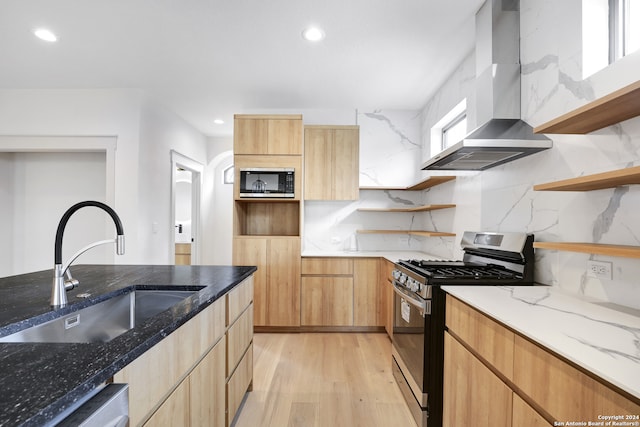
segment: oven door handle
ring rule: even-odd
[[[431,306],[430,301],[416,299],[407,291],[397,285],[393,282],[393,287],[395,292],[406,300],[410,304],[417,308],[421,316],[424,317],[431,314]]]

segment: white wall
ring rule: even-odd
[[[13,153],[0,153],[0,224],[4,224],[7,230],[3,235],[5,240],[0,247],[0,277],[12,274],[14,258],[14,234],[13,227],[9,225],[14,223],[14,209],[13,211],[14,197],[13,191],[14,185],[14,157]]]
[[[173,113],[146,100],[142,105],[140,124],[140,152],[138,168],[139,180],[139,213],[137,220],[139,250],[145,263],[160,264],[174,264],[170,256],[174,233],[174,225],[171,220],[171,212],[173,208],[171,204],[171,149],[203,165],[206,163],[206,138]]]
[[[222,174],[225,169],[233,164],[233,137],[209,137],[207,141],[207,160],[204,174],[202,208],[203,206],[203,218],[202,263],[212,265],[230,265],[232,261],[232,236],[233,224],[232,220],[233,200],[233,184],[224,184]]]
[[[206,157],[205,137],[177,116],[148,101],[136,90],[106,90],[0,90],[0,135],[99,135],[116,137],[114,200],[113,207],[122,219],[126,238],[126,254],[115,258],[116,263],[150,264],[173,263],[169,258],[170,241],[172,236],[170,197],[170,150],[173,149],[204,164]],[[157,222],[159,233],[153,234],[151,230],[153,222]]]
[[[60,218],[71,205],[84,200],[105,201],[106,194],[105,153],[79,153],[13,153],[13,171],[12,205],[14,211],[12,247],[13,251],[13,265],[6,270],[1,266],[0,276],[12,275],[53,268],[53,259],[55,235]],[[70,219],[65,230],[63,245],[63,263],[76,252],[90,243],[115,237],[115,228],[110,218],[103,211],[93,208],[85,208],[75,213]],[[115,245],[98,247],[78,257],[78,262],[87,263],[114,262]]]

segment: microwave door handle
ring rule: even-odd
[[[402,297],[409,303],[419,310],[420,315],[423,317],[428,314],[430,314],[430,301],[421,301],[411,296],[409,292],[405,291],[404,289],[393,283],[393,287],[395,292]]]

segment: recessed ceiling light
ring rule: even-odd
[[[325,35],[324,31],[321,28],[312,26],[307,28],[302,32],[302,36],[305,40],[315,42],[324,39]]]
[[[224,120],[220,119],[214,119],[213,123],[217,125],[221,125],[225,123]]]
[[[57,41],[57,37],[54,33],[47,29],[43,28],[39,28],[35,30],[34,31],[34,35],[39,38],[45,41],[49,42],[53,42]]]

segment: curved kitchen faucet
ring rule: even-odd
[[[92,248],[103,244],[112,243],[116,243],[116,253],[120,255],[124,254],[124,236],[122,224],[120,219],[114,210],[105,204],[97,201],[84,201],[74,205],[67,210],[62,217],[58,226],[56,234],[54,252],[54,277],[52,285],[51,302],[51,307],[64,307],[67,303],[66,291],[70,290],[76,287],[79,282],[72,277],[69,267],[74,260],[83,253]],[[70,258],[68,262],[64,265],[62,263],[62,243],[64,230],[69,219],[73,213],[82,208],[89,206],[98,207],[109,214],[114,222],[117,234],[116,239],[98,241],[91,244],[80,250]],[[66,273],[67,279],[64,278]]]

